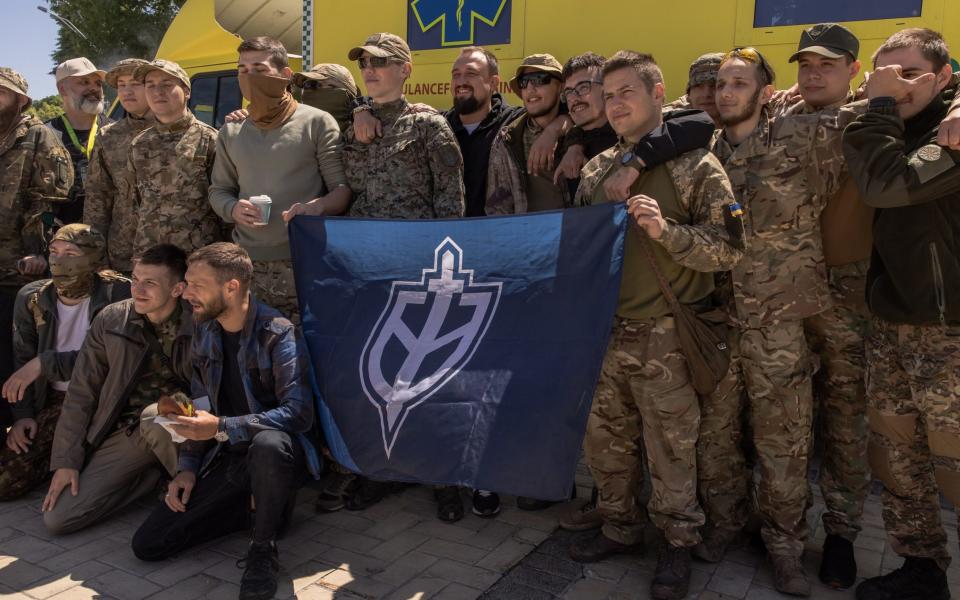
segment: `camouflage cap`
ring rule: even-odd
[[[724,53],[707,53],[697,58],[690,66],[688,78],[687,91],[689,92],[690,88],[706,83],[716,83],[717,75]]]
[[[79,223],[72,223],[59,228],[51,240],[51,243],[58,240],[68,242],[77,246],[84,255],[93,257],[97,261],[102,259],[105,251],[106,245],[105,239],[101,233],[90,225]]]
[[[13,69],[6,67],[0,67],[0,87],[4,88],[12,92],[27,98],[28,102],[27,107],[31,102],[28,92],[28,84],[25,78],[18,72]]]
[[[515,75],[509,82],[510,87],[518,96],[520,93],[518,78],[525,69],[530,70],[541,71],[555,74],[558,78],[562,78],[562,66],[556,58],[549,54],[535,54],[525,57],[515,71]]]
[[[149,64],[146,60],[134,58],[128,58],[118,62],[106,73],[106,80],[107,84],[116,89],[117,87],[117,81],[120,76],[133,75],[139,67]]]
[[[833,23],[821,23],[807,29],[802,32],[797,52],[790,57],[789,62],[794,62],[798,60],[800,53],[811,52],[830,58],[836,59],[849,55],[853,60],[857,60],[860,44],[858,38],[848,29],[841,25]]]
[[[191,89],[190,77],[181,66],[174,62],[161,59],[156,59],[137,68],[134,73],[134,78],[142,82],[144,81],[148,73],[155,71],[160,71],[178,79],[186,88],[187,90]]]
[[[360,92],[358,87],[350,71],[342,65],[330,63],[317,64],[308,71],[294,74],[292,80],[295,85],[302,88],[307,81],[322,81],[327,82],[355,96],[359,96]]]
[[[395,58],[408,63],[412,63],[412,55],[408,45],[402,38],[394,34],[385,32],[374,34],[368,37],[361,46],[355,47],[350,50],[348,54],[348,60],[353,61],[358,60],[364,51],[374,56],[386,58]]]

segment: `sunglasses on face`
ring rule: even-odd
[[[561,98],[568,103],[572,100],[574,96],[578,97],[585,97],[590,93],[594,85],[602,85],[602,81],[595,81],[587,80],[582,82],[571,88],[564,88],[561,93]]]
[[[547,85],[552,79],[559,79],[556,75],[544,72],[534,72],[521,75],[517,80],[517,84],[520,89],[526,89],[531,83],[536,87],[541,87]]]
[[[726,54],[721,64],[729,59],[738,58],[756,64],[762,68],[768,79],[768,84],[772,84],[775,78],[773,69],[759,51],[752,47],[737,47]]]
[[[368,68],[372,68],[377,69],[382,68],[388,65],[397,63],[397,61],[391,58],[385,57],[362,57],[358,59],[358,65],[361,70]]]

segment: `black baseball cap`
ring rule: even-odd
[[[856,60],[858,56],[860,44],[858,38],[848,29],[841,25],[833,23],[816,24],[802,33],[797,52],[790,57],[789,62],[796,62],[800,54],[804,52],[812,52],[830,58],[840,58],[844,56],[849,56]]]

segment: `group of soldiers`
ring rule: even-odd
[[[43,518],[54,533],[70,532],[103,517],[157,483],[142,476],[146,463],[159,463],[171,478],[163,505],[133,538],[136,556],[153,561],[248,524],[249,503],[237,494],[192,495],[198,472],[211,467],[200,442],[215,440],[246,478],[240,487],[254,497],[253,538],[240,597],[272,597],[279,557],[272,541],[289,520],[290,495],[277,493],[320,465],[308,436],[314,418],[301,371],[285,352],[303,353],[292,332],[299,315],[285,223],[299,214],[418,219],[528,213],[625,200],[630,216],[618,308],[586,431],[584,451],[596,484],[594,498],[565,515],[561,527],[597,531],[574,542],[569,554],[583,563],[642,550],[648,520],[663,534],[650,596],[670,600],[687,595],[692,557],[717,563],[757,521],[779,592],[802,597],[811,593],[801,560],[808,534],[809,464],[817,431],[824,449],[819,482],[826,507],[820,581],[846,589],[858,578],[854,549],[871,474],[884,484],[884,520],[903,567],[857,587],[862,599],[948,599],[946,538],[939,519],[939,495],[960,502],[960,211],[960,103],[945,41],[930,29],[906,29],[891,36],[872,57],[873,70],[859,90],[850,89],[861,70],[858,39],[840,24],[819,24],[804,31],[791,61],[797,64],[797,84],[777,92],[774,70],[757,49],[744,47],[695,59],[683,98],[667,104],[662,73],[651,55],[623,49],[608,59],[588,51],[562,64],[548,53],[527,56],[508,82],[524,105],[511,108],[500,94],[497,57],[482,47],[464,47],[450,70],[453,106],[446,114],[402,96],[414,62],[406,41],[390,33],[373,34],[346,55],[360,67],[365,95],[342,65],[324,64],[294,75],[281,42],[263,36],[244,41],[237,51],[240,88],[249,106],[232,114],[218,133],[188,110],[191,81],[172,61],[125,59],[104,72],[82,57],[61,63],[55,74],[66,114],[44,125],[25,112],[30,102],[26,81],[11,69],[0,69],[1,325],[14,336],[1,335],[3,394],[16,415],[0,457],[0,499],[20,496],[54,471]],[[695,385],[694,364],[681,339],[678,306],[724,331],[731,367],[711,391]],[[366,508],[397,488],[330,465],[317,509]],[[178,453],[151,425],[158,400],[176,391],[178,381],[213,405],[172,425],[188,440]],[[132,291],[127,320],[140,323],[141,368],[126,365],[104,321],[120,318],[113,302]],[[103,475],[114,431],[134,432],[140,460],[123,483]],[[460,489],[436,488],[439,518],[454,522],[464,515]],[[103,82],[115,88],[126,116],[111,124],[103,117]],[[475,490],[472,511],[487,518],[500,511],[496,492]],[[290,369],[281,383],[262,374],[284,356]],[[283,486],[267,486],[260,472],[283,472]],[[535,511],[550,503],[520,497],[519,507]],[[262,336],[244,324],[265,315]],[[204,522],[214,509],[228,510],[230,518]],[[191,351],[180,347],[197,322]],[[646,479],[651,487],[646,507],[639,500]],[[117,382],[102,373],[123,371]]]

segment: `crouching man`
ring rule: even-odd
[[[193,328],[189,307],[181,299],[186,262],[185,253],[175,246],[160,243],[135,258],[131,286],[132,298],[107,306],[94,318],[77,358],[55,430],[49,467],[55,472],[42,506],[46,528],[55,535],[73,532],[101,521],[104,517],[154,489],[162,476],[175,474],[177,450],[169,434],[153,421],[159,396],[181,390],[188,380],[190,344]]]
[[[165,502],[156,508],[132,539],[133,552],[142,560],[163,560],[183,550],[252,525],[252,537],[241,582],[240,599],[272,598],[276,590],[279,564],[275,540],[291,514],[297,489],[305,479],[307,463],[316,472],[318,455],[308,436],[314,420],[313,398],[306,363],[306,349],[292,323],[275,309],[260,303],[249,293],[254,266],[246,251],[234,243],[215,243],[195,251],[188,260],[186,299],[191,303],[198,326],[193,346],[193,398],[208,397],[213,412],[198,411],[195,417],[177,417],[176,430],[189,440],[181,446],[177,476],[170,482]]]

